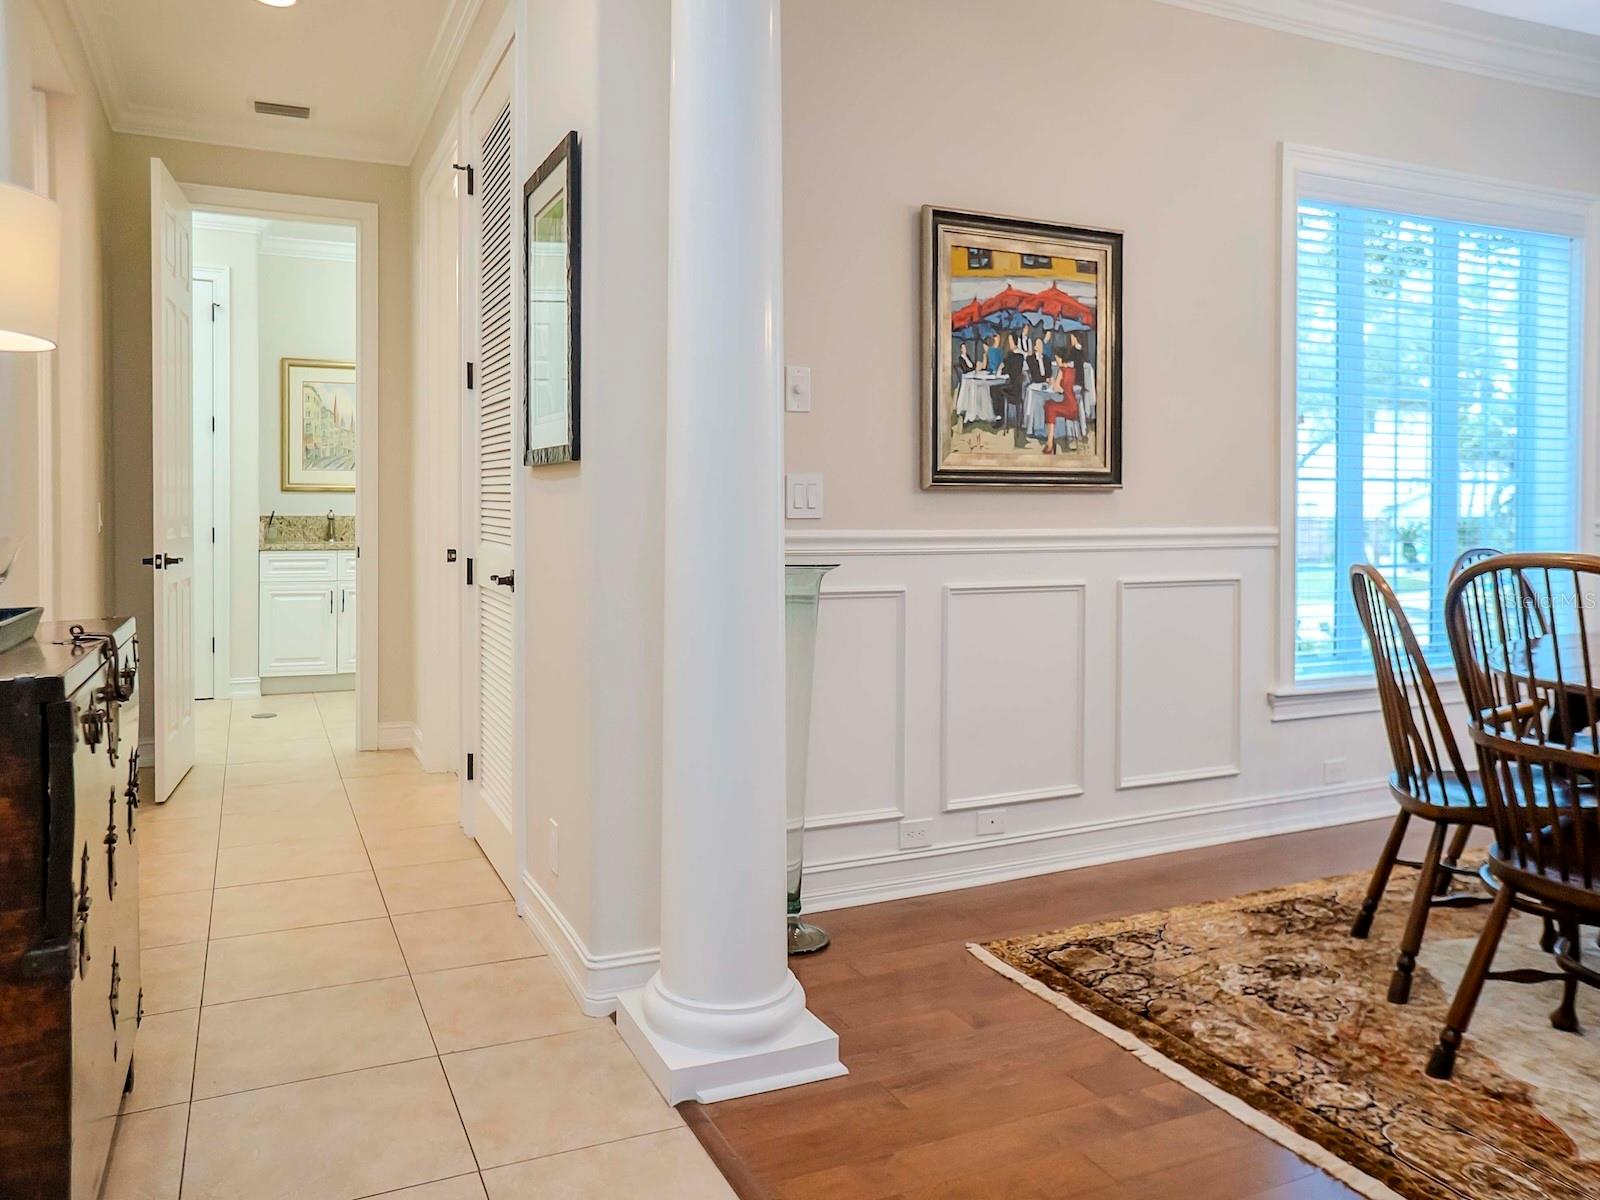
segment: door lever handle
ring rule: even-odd
[[[496,575],[492,574],[489,576],[491,583],[513,590],[515,590],[515,573],[514,570],[503,575]]]
[[[143,565],[151,566],[158,570],[163,568],[165,560],[163,556],[158,553],[151,557],[145,557],[141,560]]]
[[[177,556],[172,556],[168,555],[165,560],[165,564],[168,566],[172,566],[183,562],[184,558]]]

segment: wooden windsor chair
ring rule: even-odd
[[[1350,932],[1352,937],[1366,939],[1395,864],[1418,868],[1419,876],[1387,996],[1392,1003],[1406,1004],[1430,911],[1436,906],[1464,906],[1488,903],[1488,897],[1478,892],[1450,893],[1450,881],[1457,876],[1476,877],[1457,865],[1473,829],[1488,826],[1490,818],[1475,777],[1463,760],[1429,666],[1400,602],[1381,572],[1369,565],[1359,564],[1350,569],[1355,605],[1368,639],[1393,766],[1388,785],[1399,809]],[[1399,858],[1402,842],[1413,817],[1430,822],[1433,827],[1426,852],[1420,861]]]
[[[1485,872],[1496,896],[1425,1071],[1434,1078],[1449,1078],[1486,980],[1524,982],[1563,981],[1563,999],[1550,1017],[1555,1029],[1580,1033],[1575,1004],[1578,985],[1600,986],[1600,973],[1583,961],[1580,927],[1600,924],[1600,822],[1591,800],[1600,765],[1600,557],[1570,554],[1511,554],[1471,563],[1449,586],[1445,606],[1446,624],[1468,708],[1468,722],[1494,835]],[[1560,933],[1553,948],[1556,970],[1493,971],[1493,961],[1513,908],[1542,917]],[[1507,714],[1526,704],[1530,695],[1554,698],[1550,721],[1507,720]],[[1531,589],[1548,619],[1542,632],[1522,598]]]

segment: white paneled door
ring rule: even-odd
[[[152,566],[154,599],[153,643],[148,658],[152,661],[156,800],[164,802],[195,762],[194,562],[193,353],[192,345],[193,301],[191,269],[192,211],[186,196],[159,159],[151,159],[152,414],[153,546],[147,564]]]
[[[475,305],[476,345],[473,387],[468,393],[473,439],[468,464],[474,588],[469,636],[474,640],[468,697],[468,751],[474,756],[468,791],[473,834],[508,886],[515,892],[514,811],[517,613],[514,570],[514,487],[516,464],[514,285],[518,223],[514,173],[511,95],[512,54],[508,51],[471,109],[470,132],[475,163],[472,217],[476,287],[468,293]]]

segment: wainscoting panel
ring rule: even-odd
[[[819,620],[805,845],[806,907],[817,910],[963,887],[1084,865],[1362,819],[1392,812],[1381,718],[1372,711],[1273,721],[1277,537],[1271,528],[964,531],[797,530],[788,535],[790,554],[842,564],[826,577]],[[1072,913],[1041,914],[1041,923],[1071,923]]]
[[[1240,647],[1239,636],[1241,578],[1235,577],[1120,579],[1117,639],[1118,667],[1116,750],[1119,788],[1156,786],[1239,774]]]
[[[1083,792],[1085,584],[1081,582],[1024,582],[947,585],[944,601],[942,756],[943,808],[946,812],[1076,796]]]
[[[826,828],[900,819],[904,816],[905,710],[905,589],[844,587],[824,592],[819,610],[813,694],[826,700],[813,705],[808,773],[809,789],[808,828]]]

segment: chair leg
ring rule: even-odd
[[[1421,869],[1388,996],[1390,1003],[1403,1004],[1408,1002],[1416,958],[1421,946],[1432,903],[1434,887],[1449,825],[1435,821]]]
[[[1452,868],[1456,867],[1465,850],[1473,828],[1470,824],[1462,824],[1456,828],[1442,861],[1444,865]],[[1441,871],[1435,883],[1434,893],[1437,897],[1445,895],[1449,892],[1453,879],[1452,874],[1448,871]]]
[[[1540,950],[1550,955],[1556,952],[1558,941],[1558,935],[1554,922],[1548,917],[1542,918],[1543,926],[1540,941]]]
[[[1368,936],[1377,907],[1381,901],[1410,820],[1410,813],[1402,809],[1398,813],[1373,874],[1361,908],[1351,928],[1351,936],[1361,940]]]
[[[1551,1024],[1558,1031],[1581,1034],[1581,1027],[1576,1010],[1576,1001],[1579,979],[1575,972],[1566,971],[1562,1002],[1551,1015]],[[1580,929],[1575,922],[1561,922],[1561,940],[1557,943],[1556,951],[1559,956],[1581,961],[1582,951]]]
[[[1502,883],[1456,993],[1439,1040],[1425,1068],[1427,1076],[1437,1079],[1450,1079],[1453,1073],[1456,1056],[1470,1022],[1511,911],[1513,892],[1509,885]]]

